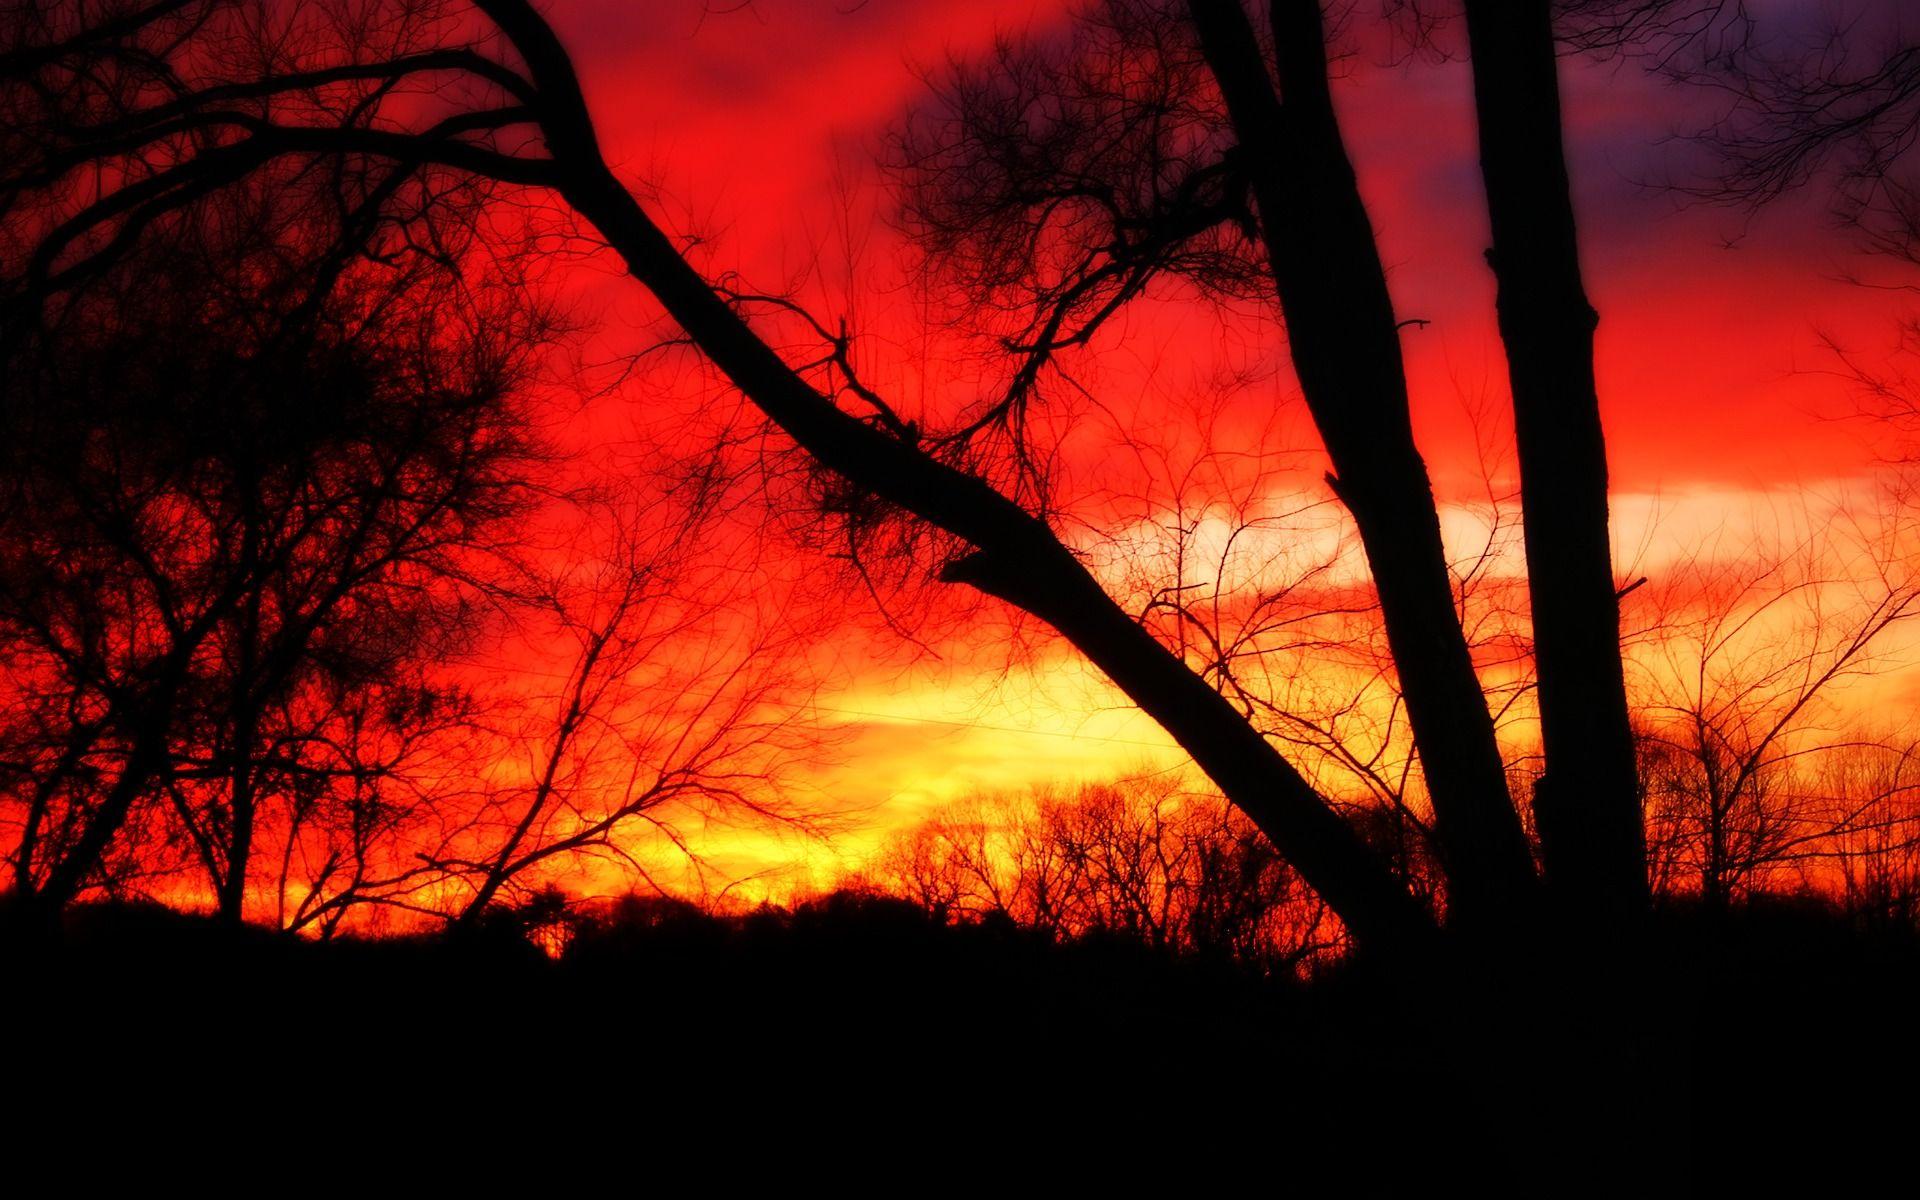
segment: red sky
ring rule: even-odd
[[[1689,166],[1685,149],[1659,140],[1685,127],[1696,97],[1648,78],[1634,65],[1569,60],[1566,83],[1571,153],[1591,293],[1602,313],[1601,368],[1617,486],[1629,490],[1778,481],[1785,473],[1851,472],[1859,449],[1842,429],[1784,446],[1777,425],[1831,399],[1832,381],[1795,375],[1828,365],[1815,336],[1823,328],[1870,347],[1891,335],[1887,297],[1839,282],[1838,272],[1863,266],[1812,203],[1795,203],[1757,218],[1712,207],[1679,211],[1673,195],[1640,183]],[[582,68],[611,158],[658,187],[673,216],[717,239],[719,260],[768,275],[808,256],[836,218],[836,175],[867,159],[880,135],[923,90],[914,68],[977,52],[999,28],[1045,30],[1061,21],[1062,4],[1032,0],[848,0],[840,4],[761,0],[733,12],[710,0],[668,0],[643,6],[574,0],[553,14]],[[1470,81],[1464,64],[1387,66],[1358,62],[1341,92],[1343,119],[1403,314],[1435,322],[1410,342],[1417,408],[1435,429],[1447,418],[1457,379],[1498,384],[1502,369],[1491,321],[1492,281],[1479,256],[1486,239],[1470,120]]]
[[[1826,418],[1848,408],[1822,333],[1874,359],[1890,346],[1901,305],[1888,294],[1840,281],[1842,271],[1868,269],[1812,202],[1797,201],[1759,215],[1683,205],[1645,181],[1690,168],[1686,148],[1662,137],[1689,126],[1692,97],[1646,77],[1636,65],[1569,61],[1562,71],[1589,289],[1600,312],[1599,370],[1616,493],[1616,531],[1623,546],[1638,545],[1651,511],[1663,513],[1660,536],[1684,543],[1692,530],[1731,522],[1777,490],[1853,479],[1869,466],[1872,429]],[[711,263],[777,282],[826,248],[831,261],[847,193],[861,234],[876,203],[868,163],[883,131],[922,90],[913,66],[976,53],[999,28],[1055,28],[1062,6],[1037,0],[762,0],[730,12],[715,0],[568,0],[552,16],[580,65],[610,159],[657,191],[656,213],[707,238]],[[1002,677],[991,658],[955,644],[910,664],[895,652],[869,663],[873,635],[839,641],[837,680],[822,704],[851,737],[811,782],[841,803],[862,809],[869,836],[966,790],[1109,772],[1130,762],[1168,762],[1164,738],[1061,654],[1041,655],[1035,673]],[[1479,476],[1462,398],[1505,396],[1470,119],[1470,81],[1463,63],[1384,65],[1360,60],[1338,92],[1347,136],[1382,244],[1400,314],[1432,322],[1407,337],[1417,428],[1443,499],[1471,494]],[[736,874],[794,854],[754,836],[726,832],[706,844]],[[638,287],[610,278],[592,288],[618,330],[652,315]],[[912,375],[910,364],[877,362],[876,374]]]

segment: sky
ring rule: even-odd
[[[1692,149],[1671,136],[1698,123],[1700,98],[1648,77],[1635,62],[1564,62],[1569,148],[1588,289],[1600,313],[1597,368],[1610,452],[1618,558],[1657,573],[1661,557],[1774,512],[1785,495],[1845,493],[1871,468],[1885,431],[1840,417],[1853,402],[1827,342],[1879,363],[1893,344],[1903,301],[1844,277],[1881,268],[1861,258],[1811,194],[1756,214],[1682,203],[1655,181],[1693,170]],[[551,14],[576,59],[610,159],[672,229],[700,235],[708,269],[735,269],[751,280],[782,280],[811,265],[821,281],[845,278],[849,309],[884,331],[909,324],[905,294],[873,283],[887,272],[891,233],[878,220],[886,205],[869,164],[887,129],[924,90],[922,70],[978,55],[999,30],[1057,30],[1064,6],[1038,0],[764,0],[739,6],[693,0],[570,0]],[[822,628],[819,715],[837,734],[831,753],[796,780],[800,799],[845,813],[847,830],[832,846],[735,827],[695,833],[719,877],[735,878],[793,863],[850,864],[888,834],[956,796],[1177,764],[1165,736],[1060,647],[1045,642],[1015,666],[951,628],[922,653],[889,643],[884,629]],[[1386,63],[1362,50],[1338,86],[1337,101],[1401,316],[1428,321],[1405,339],[1417,432],[1443,504],[1473,500],[1482,484],[1474,409],[1497,411],[1505,390],[1472,129],[1470,79],[1463,63]],[[1160,348],[1150,373],[1159,380],[1205,335],[1205,318],[1161,303],[1124,328]],[[582,284],[614,339],[641,336],[656,313],[638,287],[604,272]],[[880,340],[866,351],[877,379],[935,387],[904,341]],[[1107,378],[1135,384],[1143,367],[1120,365]]]

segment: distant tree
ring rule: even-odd
[[[1631,656],[1644,725],[1642,758],[1651,874],[1658,892],[1695,894],[1718,908],[1774,885],[1819,882],[1803,870],[1859,839],[1894,839],[1920,830],[1920,808],[1893,806],[1898,795],[1881,786],[1848,787],[1839,767],[1851,757],[1898,754],[1898,746],[1858,738],[1837,720],[1835,705],[1846,686],[1885,668],[1899,630],[1920,616],[1920,581],[1912,574],[1912,533],[1899,511],[1876,515],[1848,514],[1804,515],[1785,526],[1772,549],[1752,541],[1702,545],[1693,555],[1666,567],[1645,591]]]
[[[1288,975],[1304,971],[1344,944],[1344,934],[1325,906],[1275,852],[1260,832],[1216,795],[1188,790],[1177,776],[1135,778],[1028,796],[981,797],[944,807],[938,815],[897,835],[864,876],[867,886],[912,900],[940,919],[971,922],[999,916],[1058,938],[1117,936],[1164,951],[1232,959],[1259,970]]]
[[[821,750],[824,736],[807,714],[809,695],[794,657],[794,635],[753,600],[740,546],[714,535],[737,497],[736,479],[713,457],[653,488],[602,502],[591,524],[603,547],[576,547],[572,561],[535,568],[522,589],[531,603],[520,616],[519,652],[562,669],[555,686],[539,685],[504,708],[470,769],[480,786],[464,803],[468,811],[423,858],[457,892],[448,912],[455,927],[472,928],[495,906],[549,886],[557,871],[579,870],[597,860],[610,863],[623,875],[663,891],[632,845],[648,836],[668,845],[697,870],[703,863],[684,823],[756,820],[804,834],[820,825],[782,802],[781,779]]]
[[[1842,908],[1870,927],[1904,930],[1920,929],[1920,779],[1915,779],[1916,747],[1910,743],[1862,739],[1820,756],[1814,783],[1834,808],[1833,834],[1821,844],[1816,865],[1824,876],[1817,881],[1823,892],[1836,893]]]

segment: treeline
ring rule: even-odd
[[[1196,790],[1179,774],[1161,773],[1065,789],[977,797],[951,805],[898,835],[846,886],[910,901],[938,920],[961,924],[1005,922],[1062,940],[1117,938],[1181,956],[1228,959],[1267,975],[1302,976],[1344,955],[1348,939],[1339,922],[1243,816],[1212,791]],[[1650,877],[1658,904],[1725,914],[1742,907],[1795,904],[1831,914],[1863,932],[1920,933],[1920,766],[1908,746],[1856,739],[1767,759],[1729,754],[1717,738],[1688,743],[1674,731],[1641,739],[1642,796],[1647,816]],[[1394,862],[1413,891],[1444,905],[1443,889],[1416,812],[1367,807],[1353,813],[1357,827]]]
[[[899,835],[851,885],[911,901],[938,919],[962,923],[1003,920],[1064,940],[1113,936],[1173,953],[1233,959],[1278,974],[1292,974],[1343,941],[1337,920],[1249,821],[1215,794],[1187,790],[1180,775],[1164,775],[1019,796],[988,797],[949,805],[929,820]]]

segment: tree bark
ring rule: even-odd
[[[1482,174],[1493,233],[1488,258],[1498,284],[1497,316],[1507,355],[1517,443],[1545,770],[1535,790],[1534,811],[1549,888],[1567,908],[1603,918],[1632,914],[1647,905],[1644,833],[1619,641],[1619,605],[1610,549],[1607,462],[1594,373],[1594,334],[1598,318],[1584,291],[1564,149],[1554,40],[1548,0],[1467,0]]]
[[[1329,481],[1352,514],[1366,552],[1432,805],[1453,917],[1468,924],[1502,925],[1524,911],[1536,885],[1529,847],[1512,802],[1490,712],[1459,620],[1430,480],[1414,441],[1399,332],[1372,228],[1342,141],[1328,83],[1323,29],[1317,0],[1275,0],[1271,9],[1280,79],[1277,94],[1239,0],[1190,0],[1190,11],[1250,170],[1264,240],[1301,389],[1335,469]]]

